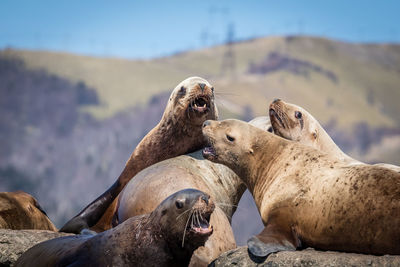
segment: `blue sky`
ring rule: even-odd
[[[49,0],[37,1],[1,0],[0,5],[0,49],[7,47],[26,49],[63,51],[88,55],[103,56],[113,56],[127,58],[149,58],[167,55],[179,51],[196,49],[221,43],[226,39],[228,25],[234,25],[234,34],[236,39],[244,39],[272,35],[303,34],[325,37],[354,42],[400,42],[400,1],[345,1],[341,0],[329,1],[316,0],[310,1],[289,1],[285,0],[273,1],[237,1],[233,0],[207,1],[150,1],[75,1],[59,1]]]

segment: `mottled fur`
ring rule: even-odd
[[[266,228],[257,236],[249,240],[249,251],[262,256],[281,250],[292,250],[303,245],[320,249],[373,254],[400,254],[400,173],[381,167],[368,165],[355,165],[347,163],[311,147],[279,137],[237,120],[226,120],[219,122],[206,120],[203,130],[204,135],[209,139],[214,151],[204,155],[210,160],[227,165],[244,181],[254,198]],[[227,140],[227,135],[234,138],[234,142]]]

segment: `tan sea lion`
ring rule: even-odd
[[[160,161],[180,155],[195,151],[203,147],[205,142],[201,132],[201,125],[206,119],[218,119],[218,112],[214,102],[214,88],[204,79],[197,77],[191,77],[181,82],[172,92],[161,120],[143,139],[137,146],[128,160],[124,169],[114,184],[105,192],[64,225],[60,231],[67,232],[78,233],[84,228],[88,228],[96,225],[93,229],[97,231],[102,231],[111,227],[111,223],[112,217],[115,212],[117,201],[114,201],[118,195],[131,178],[140,171],[149,166]]]
[[[384,168],[368,165],[351,165],[323,152],[302,144],[284,139],[278,136],[261,130],[244,122],[236,120],[206,121],[203,126],[203,133],[208,140],[210,145],[203,150],[204,157],[214,162],[225,164],[233,170],[244,182],[254,197],[265,227],[260,234],[248,240],[249,252],[258,257],[264,257],[274,252],[309,246],[319,249],[372,254],[400,254],[400,173]]]
[[[214,233],[206,243],[204,247],[200,247],[193,255],[192,264],[206,266],[223,252],[236,248],[235,239],[230,224],[231,218],[246,187],[232,170],[221,164],[216,164],[202,158],[201,151],[189,155],[184,155],[163,161],[153,165],[139,172],[126,186],[120,195],[116,216],[116,221],[120,223],[134,216],[147,213],[155,208],[168,195],[184,188],[194,188],[200,190],[209,194],[216,204],[216,208],[211,218],[211,222],[214,227]]]
[[[95,235],[84,235],[70,236],[53,239],[36,245],[23,254],[14,266],[139,266],[187,266],[194,250],[203,244],[213,232],[213,228],[209,222],[214,208],[213,202],[206,193],[193,189],[185,189],[174,194],[165,199],[154,211],[148,214],[130,218],[123,223],[112,229]]]
[[[344,161],[355,164],[366,164],[352,158],[343,152],[336,144],[316,119],[307,111],[303,108],[293,104],[287,103],[279,99],[275,99],[270,105],[269,113],[273,129],[276,134],[286,139],[296,141],[315,148],[330,154]],[[400,167],[395,165],[383,163],[374,164],[374,165],[388,168],[398,172],[400,172]]]
[[[0,228],[5,229],[15,229],[13,230],[30,229],[58,231],[54,225],[47,216],[45,212],[41,207],[38,202],[34,197],[29,194],[22,191],[17,191],[15,192],[0,192]]]

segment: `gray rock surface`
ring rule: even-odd
[[[20,230],[0,229],[0,267],[6,266],[10,266],[27,250],[33,246],[41,242],[51,239],[63,236],[72,235],[70,234],[62,233],[43,230]]]
[[[212,266],[218,267],[231,266],[269,266],[273,267],[288,266],[322,266],[326,267],[343,266],[400,266],[400,256],[391,256],[387,255],[383,256],[378,256],[348,253],[344,253],[329,251],[325,252],[312,249],[308,249],[294,252],[285,251],[272,254],[265,259],[251,259],[248,254],[247,247],[240,247],[236,249],[226,252],[209,265]]]
[[[378,256],[348,253],[343,253],[328,251],[326,252],[309,249],[293,252],[281,252],[272,254],[266,259],[250,258],[246,247],[240,247],[234,250],[230,251],[223,254],[212,263],[211,266],[221,267],[228,266],[269,266],[273,267],[288,266],[325,266],[329,267],[340,266],[400,266],[400,256]],[[6,266],[10,266],[28,249],[38,243],[51,239],[63,236],[72,235],[70,234],[39,230],[16,230],[0,229],[0,267]]]

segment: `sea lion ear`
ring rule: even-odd
[[[316,139],[317,139],[317,134],[315,130],[312,134],[313,138]]]

